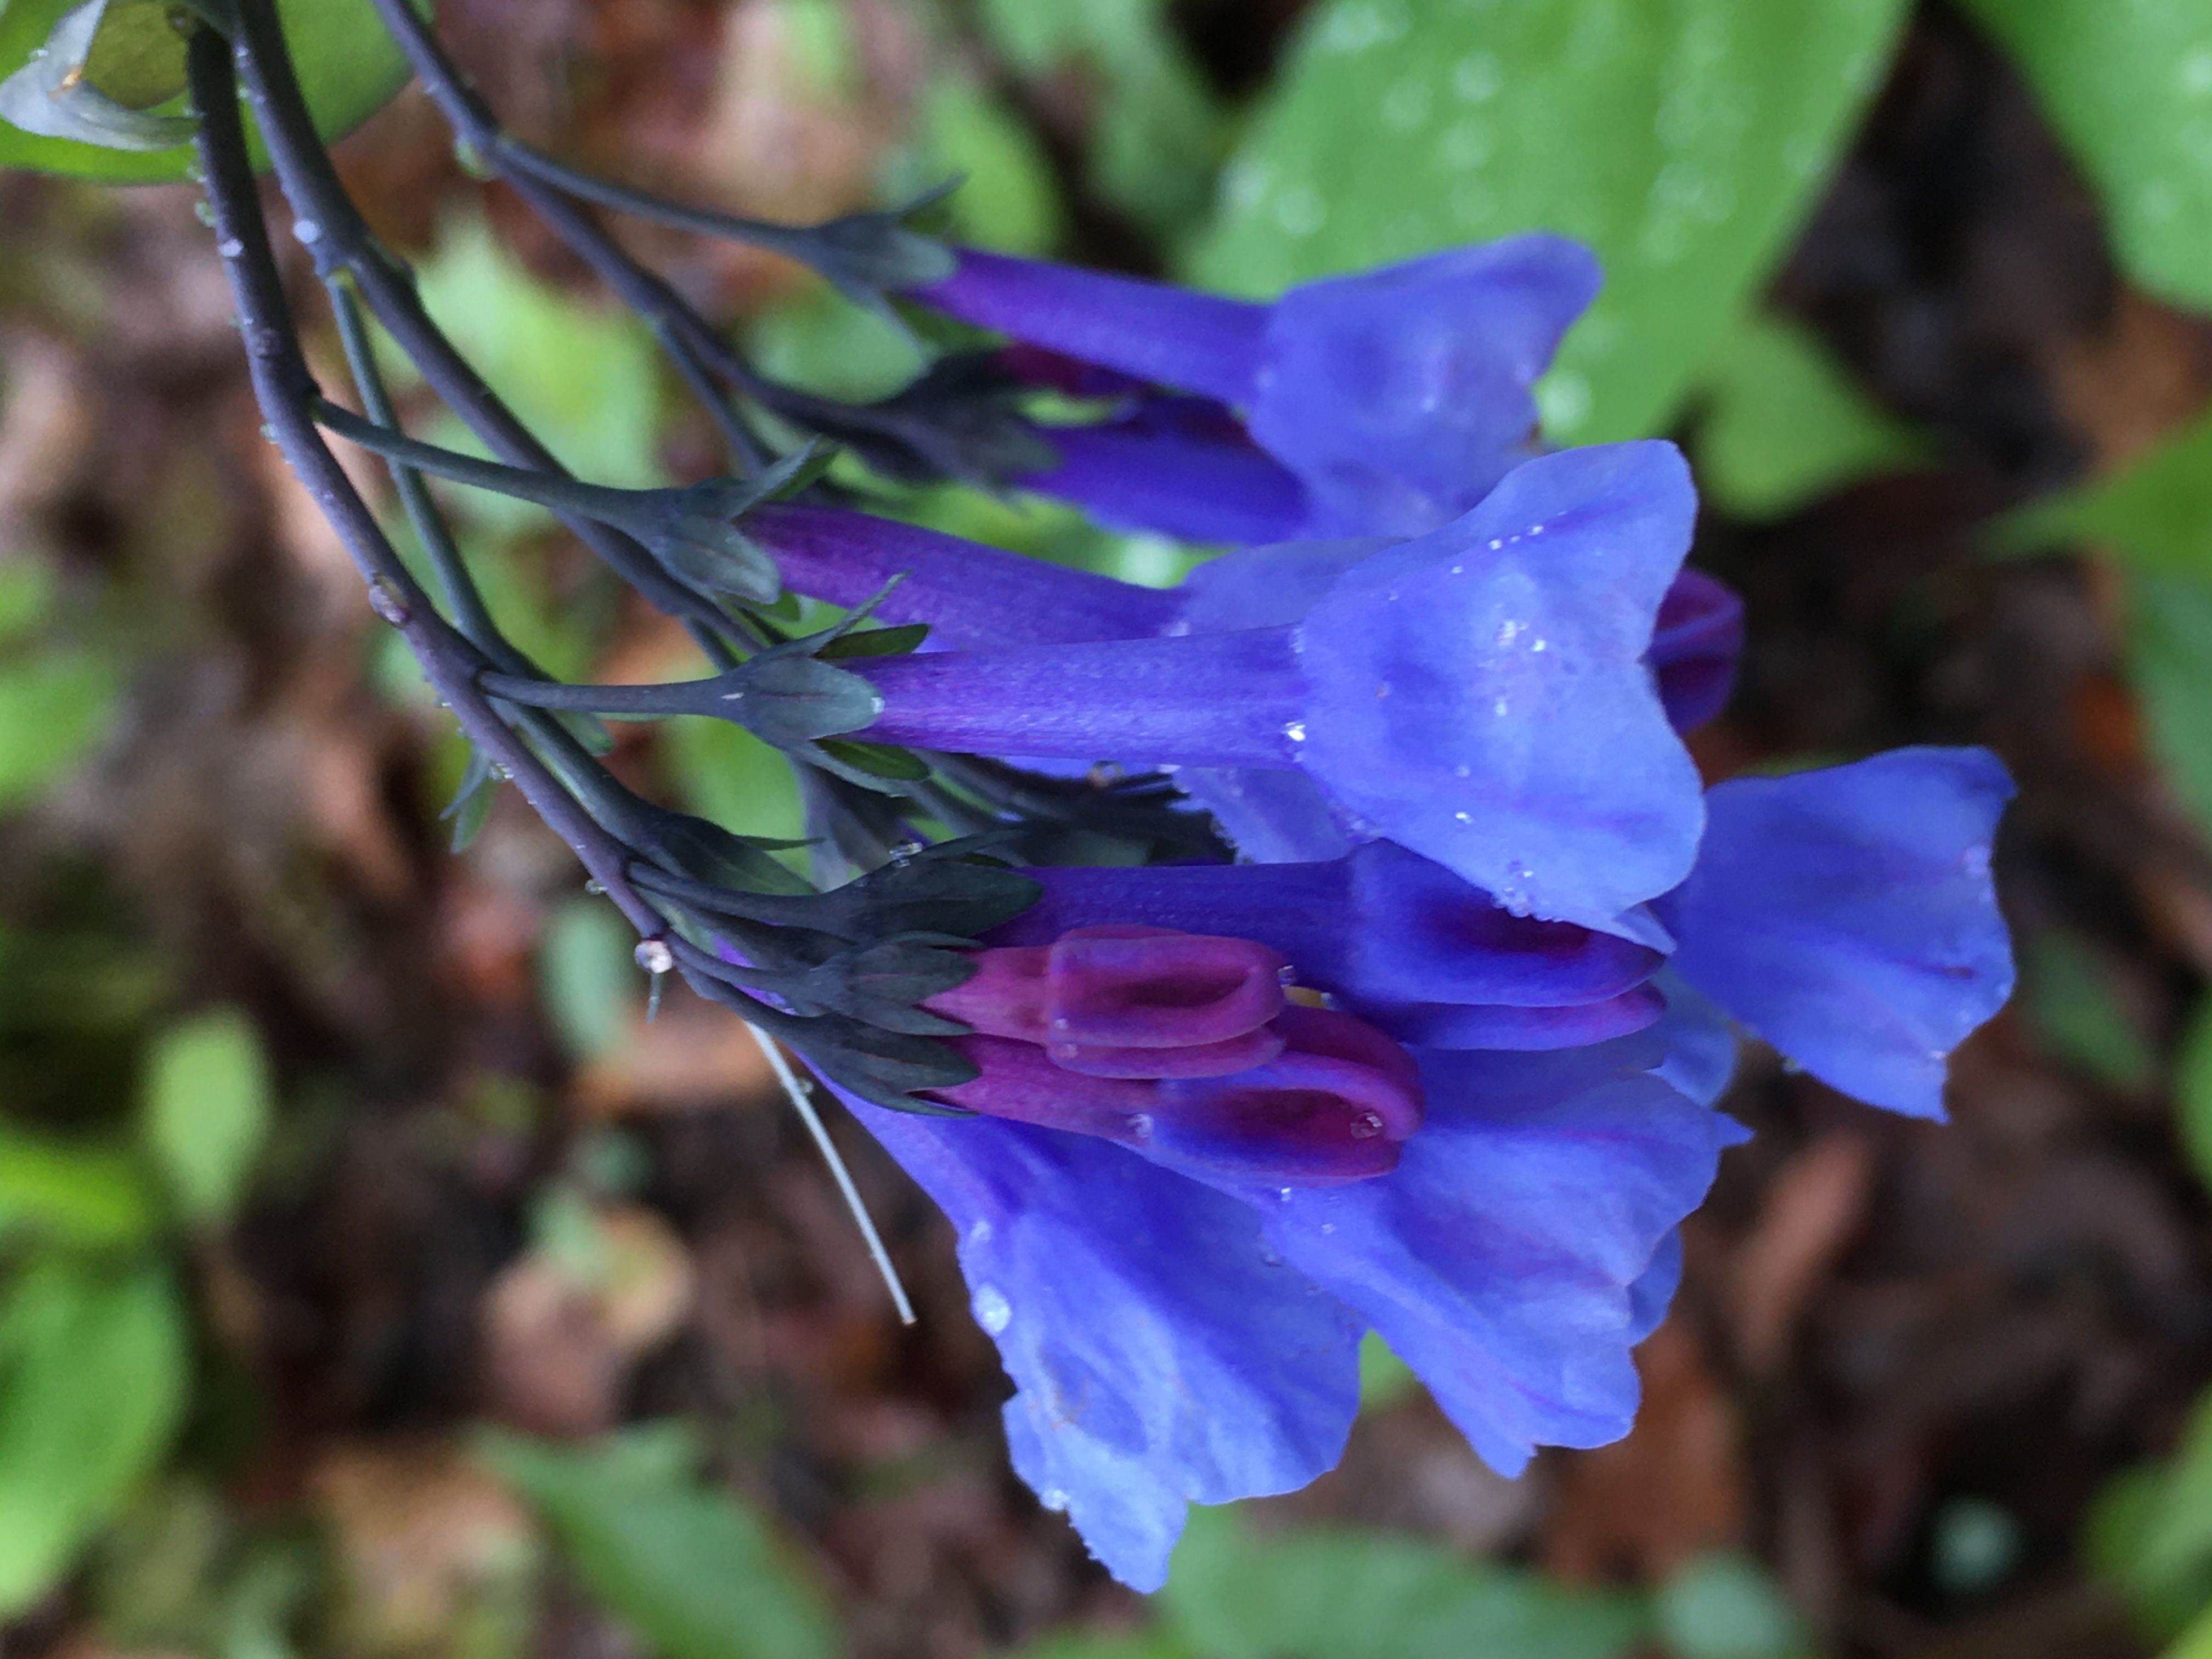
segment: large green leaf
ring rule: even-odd
[[[584,1583],[663,1659],[828,1659],[839,1648],[833,1622],[819,1594],[784,1553],[761,1520],[725,1491],[703,1486],[690,1473],[696,1449],[680,1425],[663,1424],[612,1434],[584,1449],[561,1448],[505,1433],[487,1434],[481,1451],[495,1471],[536,1508],[557,1534]]]
[[[1552,435],[1586,442],[1645,434],[1662,428],[1797,227],[1881,72],[1904,9],[1901,0],[1481,0],[1416,4],[1410,0],[1332,0],[1313,9],[1228,177],[1218,218],[1191,264],[1200,281],[1242,294],[1267,295],[1291,283],[1457,243],[1542,228],[1585,240],[1605,262],[1607,287],[1569,339],[1543,398]]]
[[[1969,8],[2011,52],[2035,88],[2045,111],[2099,187],[2120,258],[2144,286],[2185,304],[2212,307],[2212,8],[2197,0],[1968,0]]]
[[[1632,1650],[1645,1626],[1643,1611],[1634,1601],[1611,1592],[1553,1585],[1525,1571],[1467,1559],[1431,1542],[1379,1534],[1319,1530],[1256,1539],[1229,1510],[1194,1510],[1163,1595],[1173,1626],[1189,1644],[1215,1659],[1464,1659],[1472,1655],[1511,1656],[1511,1659],[1616,1659]]]
[[[404,60],[378,21],[370,0],[277,0],[277,9],[319,132],[331,138],[353,130],[395,94],[408,78]],[[181,9],[165,0],[122,0],[112,6],[104,31],[120,31],[129,40],[127,58],[107,70],[101,57],[118,49],[105,40],[96,41],[88,75],[127,106],[173,115],[183,109],[183,53],[159,40],[170,12]],[[0,169],[21,168],[121,183],[179,182],[186,179],[192,153],[187,145],[152,152],[118,149],[30,133],[0,121]],[[0,77],[29,64],[76,0],[0,0]]]
[[[185,1325],[167,1272],[152,1266],[119,1273],[58,1257],[19,1274],[0,1294],[0,1620],[23,1609],[43,1593],[161,1455],[176,1425],[185,1396],[189,1357]]]

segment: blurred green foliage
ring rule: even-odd
[[[1778,318],[1747,316],[1717,354],[1704,388],[1705,407],[1694,447],[1702,495],[1738,517],[1753,520],[1781,517],[1805,503],[1865,476],[1899,470],[1918,459],[1923,447],[1907,429],[1860,394],[1808,331]]]
[[[839,1645],[826,1601],[756,1515],[724,1490],[697,1480],[697,1442],[680,1424],[659,1423],[609,1435],[584,1448],[565,1448],[489,1431],[478,1441],[482,1459],[534,1506],[555,1532],[583,1581],[664,1659],[830,1659]]]

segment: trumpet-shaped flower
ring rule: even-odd
[[[1139,397],[1134,412],[1109,425],[1103,446],[1080,428],[1048,430],[1066,446],[1060,465],[1027,481],[1103,508],[1108,515],[1181,533],[1201,533],[1209,512],[1226,539],[1427,532],[1468,510],[1526,451],[1536,414],[1530,392],[1565,331],[1595,295],[1599,272],[1586,249],[1558,237],[1530,234],[1297,286],[1265,306],[963,248],[951,276],[912,290],[915,298],[969,322],[1150,386],[1173,388],[1212,403],[1212,416]],[[1207,507],[1208,478],[1232,484],[1226,507]],[[1274,471],[1235,459],[1239,447],[1255,450]],[[1234,432],[1224,422],[1231,410],[1243,417]]]
[[[1334,574],[1295,624],[1027,649],[937,653],[860,664],[883,702],[869,737],[922,747],[1085,760],[1115,758],[1202,768],[1294,769],[1317,785],[1353,837],[1395,840],[1480,884],[1516,910],[1601,927],[1686,876],[1702,817],[1695,774],[1668,721],[1644,658],[1688,538],[1695,503],[1679,454],[1665,444],[1632,444],[1552,454],[1522,465],[1477,508],[1440,531],[1376,552]]]

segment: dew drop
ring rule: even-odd
[[[1307,726],[1303,721],[1287,722],[1284,728],[1284,734],[1291,743],[1304,743],[1307,738]]]
[[[1129,1115],[1127,1123],[1127,1131],[1132,1138],[1140,1142],[1151,1139],[1154,1128],[1154,1121],[1151,1114],[1137,1113]]]
[[[971,1310],[979,1326],[988,1334],[995,1336],[1003,1333],[1012,1322],[1012,1310],[1006,1296],[995,1286],[987,1284],[977,1288],[972,1298]]]
[[[386,623],[395,627],[405,626],[411,619],[411,613],[407,605],[381,579],[371,580],[368,586],[368,603],[374,614]]]
[[[216,251],[221,258],[234,259],[241,257],[245,250],[241,240],[234,237],[222,239],[217,245]]]
[[[1350,1133],[1354,1139],[1371,1139],[1382,1133],[1385,1127],[1384,1121],[1379,1114],[1371,1110],[1357,1113],[1351,1120],[1348,1127]]]
[[[634,959],[643,970],[657,977],[672,970],[675,965],[675,958],[672,949],[665,939],[655,938],[641,940],[634,950]]]
[[[990,1243],[993,1233],[996,1231],[988,1221],[979,1221],[968,1230],[968,1248],[972,1250],[979,1250]]]
[[[1466,763],[1459,763],[1452,769],[1454,776],[1463,780],[1472,777],[1472,767]]]
[[[1467,811],[1462,810],[1455,812],[1454,817],[1455,821],[1464,823],[1472,823],[1472,813]]]
[[[1047,1511],[1056,1513],[1066,1512],[1071,1501],[1070,1494],[1063,1489],[1048,1486],[1037,1493],[1039,1504]]]
[[[301,218],[295,221],[291,230],[295,239],[302,245],[311,246],[320,240],[324,233],[319,222],[311,218]]]
[[[1289,236],[1303,239],[1317,234],[1327,222],[1328,210],[1318,192],[1309,185],[1298,185],[1284,191],[1275,204],[1275,218],[1279,228]]]
[[[605,896],[608,890],[605,884],[594,877],[586,880],[584,885],[584,890],[588,896]]]
[[[1497,57],[1488,51],[1477,50],[1462,58],[1454,68],[1452,77],[1453,89],[1461,99],[1471,103],[1486,102],[1503,88],[1504,69]]]
[[[212,204],[203,199],[194,204],[194,216],[201,224],[212,228],[216,223],[216,216]]]
[[[1287,1186],[1279,1188],[1276,1194],[1279,1201],[1286,1205],[1291,1200],[1294,1189]]]

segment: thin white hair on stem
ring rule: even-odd
[[[880,1236],[860,1197],[848,1170],[828,1133],[826,1127],[813,1103],[807,1085],[796,1073],[775,1041],[762,1030],[748,1022],[746,1028],[763,1053],[793,1109],[804,1123],[828,1166],[841,1194],[859,1230],[869,1254],[888,1290],[902,1325],[913,1326],[917,1316]]]

